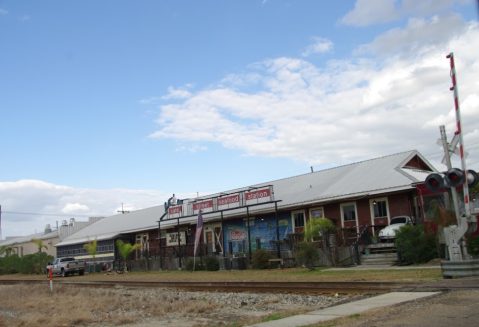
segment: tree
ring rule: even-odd
[[[304,235],[305,239],[312,239],[317,238],[322,236],[324,237],[331,233],[336,231],[336,227],[332,221],[326,218],[312,218],[306,223]]]
[[[118,251],[121,257],[123,258],[124,262],[124,271],[127,272],[127,260],[129,255],[135,250],[142,247],[142,245],[141,244],[137,244],[133,245],[129,243],[125,243],[121,240],[119,238],[116,243]]]
[[[39,249],[39,253],[43,252],[42,251],[42,248],[46,248],[44,249],[48,250],[48,247],[44,244],[43,243],[41,239],[31,239],[31,242],[36,244],[37,245]]]
[[[92,255],[93,259],[93,264],[95,267],[96,263],[96,259],[97,247],[97,239],[95,236],[95,240],[84,245],[84,248]]]
[[[0,247],[0,255],[4,254],[5,252],[5,256],[9,257],[14,250],[15,250],[17,243],[15,242],[10,245],[4,245]]]

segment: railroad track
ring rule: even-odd
[[[188,291],[229,292],[251,292],[274,293],[309,294],[377,294],[403,290],[408,290],[415,289],[423,284],[419,282],[230,282],[170,282],[148,281],[123,281],[119,280],[113,281],[84,281],[61,279],[54,279],[54,284],[68,285],[78,287],[123,287],[146,288],[162,288],[179,289]],[[49,284],[49,280],[29,280],[13,279],[11,280],[0,280],[0,285],[15,284]]]

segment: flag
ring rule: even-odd
[[[195,241],[194,250],[194,255],[196,255],[197,248],[200,240],[202,231],[203,225],[202,211],[200,210],[199,209],[197,224]]]

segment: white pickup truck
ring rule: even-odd
[[[67,277],[70,274],[78,273],[81,277],[84,273],[86,268],[86,262],[83,260],[77,260],[73,257],[67,257],[63,258],[57,258],[53,260],[53,262],[46,267],[46,274],[49,279],[49,269],[52,268],[53,275],[60,275],[60,273],[63,277]]]

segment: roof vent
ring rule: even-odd
[[[52,231],[51,226],[50,224],[46,224],[45,229],[45,234],[51,233]]]
[[[67,226],[68,225],[67,220],[62,220],[62,226]]]
[[[75,220],[75,218],[70,218],[70,226],[74,226]]]

